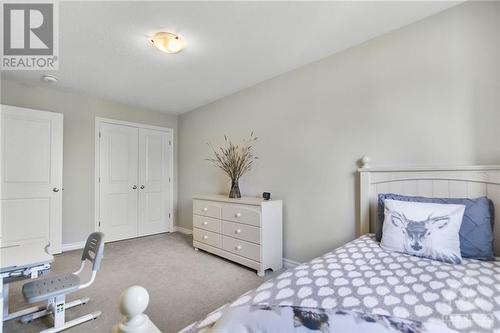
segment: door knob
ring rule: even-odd
[[[59,188],[55,187],[51,190],[54,192],[59,192]]]
[[[133,185],[132,188],[133,189],[137,189],[137,185]]]
[[[146,186],[142,185],[141,184],[140,189],[144,189],[145,187]]]

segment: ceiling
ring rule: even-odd
[[[54,73],[60,81],[53,87],[170,113],[183,113],[260,82],[414,22],[455,5],[457,2],[434,1],[364,2],[147,2],[82,2],[60,2],[60,68]],[[149,44],[149,38],[154,32],[166,30],[178,33],[187,41],[187,48],[179,54],[164,54]],[[39,76],[47,72],[31,71],[3,71],[2,76],[32,85],[44,85]]]

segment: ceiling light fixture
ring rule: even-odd
[[[45,83],[57,83],[58,81],[57,77],[53,76],[55,75],[47,74],[45,74],[40,77],[40,80]]]
[[[171,54],[180,52],[184,48],[185,44],[183,40],[177,35],[169,32],[158,32],[152,37],[151,41],[155,47],[164,52]]]

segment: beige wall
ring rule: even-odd
[[[257,152],[260,159],[255,169],[242,180],[242,194],[253,196],[271,190],[273,197],[284,199],[284,257],[295,260],[309,259],[354,238],[357,196],[355,176],[356,160],[366,153],[372,156],[374,165],[389,166],[489,163],[500,163],[500,144],[498,132],[500,123],[500,3],[473,2],[464,4],[404,28],[255,86],[183,115],[179,118],[179,207],[178,221],[181,227],[190,228],[192,224],[190,196],[197,193],[227,193],[229,184],[221,172],[203,160],[211,154],[205,142],[221,142],[224,134],[239,140],[254,130],[259,137]]]
[[[177,117],[163,113],[80,95],[43,87],[34,87],[7,80],[2,80],[1,95],[1,103],[10,105],[56,112],[64,113],[64,137],[63,180],[65,189],[63,195],[63,244],[77,242],[85,240],[88,234],[94,231],[94,172],[95,116],[167,127],[174,129],[174,161],[177,161]],[[174,184],[177,185],[177,164],[174,162]],[[174,197],[176,201],[177,188],[174,188]]]

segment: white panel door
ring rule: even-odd
[[[100,125],[100,143],[99,148],[100,152],[100,229],[106,236],[106,241],[111,241],[129,238],[137,236],[138,230],[137,218],[138,186],[138,128],[134,127],[102,123]]]
[[[2,246],[7,246],[33,242],[50,243],[49,253],[61,253],[62,220],[63,117],[61,114],[1,105],[1,120],[1,228]]]
[[[140,128],[139,133],[139,236],[147,235],[170,231],[170,226],[171,210],[170,204],[171,200],[170,181],[169,177],[171,165],[170,156],[171,143],[170,133],[163,131],[150,129]]]

